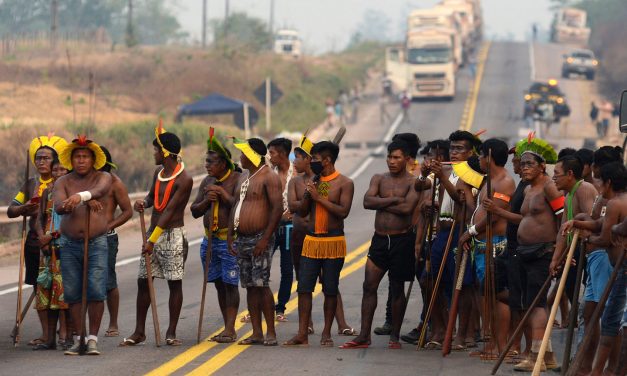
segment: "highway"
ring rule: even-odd
[[[198,254],[202,223],[189,217],[186,226],[191,243],[184,281],[184,302],[177,334],[184,344],[180,346],[155,348],[150,313],[147,325],[148,338],[145,345],[132,348],[116,347],[122,338],[132,333],[135,321],[137,258],[141,241],[137,225],[125,230],[121,234],[118,274],[121,298],[120,317],[120,338],[107,338],[103,336],[108,323],[108,314],[104,316],[99,344],[102,355],[98,357],[66,357],[59,351],[33,352],[25,343],[41,334],[34,312],[29,313],[23,326],[21,347],[14,348],[8,336],[14,323],[16,294],[13,290],[15,282],[0,286],[0,333],[5,340],[0,342],[0,375],[56,374],[63,375],[158,375],[173,374],[209,375],[287,374],[310,375],[435,375],[488,374],[493,364],[469,358],[466,352],[455,353],[443,360],[439,351],[416,351],[413,345],[404,345],[402,350],[387,350],[387,336],[373,336],[372,347],[364,350],[341,350],[336,347],[351,338],[334,335],[336,348],[321,348],[317,345],[322,324],[322,299],[319,293],[314,300],[313,317],[316,334],[310,337],[310,347],[298,349],[253,347],[224,344],[219,345],[205,340],[196,346],[196,331],[202,282],[202,270]],[[458,94],[453,102],[425,101],[412,103],[408,122],[398,117],[390,129],[377,125],[379,113],[375,111],[366,112],[358,124],[348,128],[347,141],[387,141],[385,135],[395,132],[416,132],[423,141],[446,137],[458,128],[488,131],[482,138],[499,137],[512,142],[518,139],[519,128],[525,126],[522,120],[523,92],[534,78],[559,77],[559,62],[566,47],[542,44],[519,43],[509,42],[487,42],[481,51],[487,58],[484,64],[479,63],[478,81],[473,81],[467,69],[459,72]],[[382,157],[370,157],[370,150],[348,151],[350,163],[342,163],[342,151],[338,166],[344,174],[353,177],[356,187],[352,211],[346,223],[346,232],[349,253],[340,284],[348,323],[358,329],[360,317],[361,287],[368,243],[373,231],[374,212],[363,209],[362,200],[372,174],[386,170],[385,161]],[[574,79],[563,83],[573,111],[569,126],[579,135],[577,139],[555,137],[551,140],[563,146],[567,143],[579,147],[587,129],[587,116],[589,100],[594,93],[594,84]],[[209,285],[203,336],[219,331],[222,326],[214,288]],[[279,342],[289,339],[297,331],[296,294],[292,294],[288,309],[289,322],[278,324],[277,331]],[[402,331],[406,332],[416,325],[422,303],[416,283],[410,300]],[[167,325],[167,284],[157,279],[156,284],[158,307],[163,337]],[[387,287],[385,279],[379,289],[379,307],[376,312],[374,326],[382,325]],[[279,279],[279,258],[275,254],[272,275],[273,293],[277,291]],[[16,260],[7,260],[2,272],[17,275]],[[251,326],[237,322],[238,338],[245,338]],[[513,374],[510,365],[504,364],[498,374]],[[245,291],[240,289],[242,301],[240,311],[245,310]],[[559,338],[564,332],[557,330],[554,338]],[[32,290],[25,290],[25,298]]]

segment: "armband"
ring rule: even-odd
[[[20,205],[22,205],[25,203],[25,199],[26,199],[25,193],[20,191],[14,198],[13,201],[14,202]]]
[[[91,200],[92,196],[91,192],[87,191],[84,191],[76,193],[80,196],[82,202],[88,201]]]
[[[156,226],[153,231],[148,241],[154,244],[158,241],[159,238],[163,231],[162,227]]]
[[[549,202],[550,205],[555,215],[559,215],[563,212],[564,208],[565,196],[561,196]]]
[[[471,226],[468,230],[468,231],[470,235],[475,236],[479,234],[479,232],[477,230],[475,225]]]
[[[507,203],[509,203],[511,199],[510,196],[498,192],[494,192],[493,197],[497,199],[499,199]]]

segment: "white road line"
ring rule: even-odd
[[[530,77],[531,81],[535,81],[536,80],[535,75],[536,77],[535,62],[535,53],[534,44],[532,40],[530,43],[529,41],[529,47],[530,67]]]
[[[116,267],[118,267],[130,264],[139,261],[141,257],[139,256],[133,256],[135,257],[130,257],[116,262]],[[17,291],[19,287],[16,286],[9,288],[0,291],[0,296],[12,293]],[[202,243],[203,238],[199,238],[188,242],[188,246],[193,246],[198,245]],[[33,287],[29,285],[24,285],[23,290],[28,289]]]

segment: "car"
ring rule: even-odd
[[[568,54],[563,55],[564,59],[562,66],[562,77],[567,78],[572,74],[585,75],[588,80],[594,80],[594,79],[599,62],[592,51],[588,50],[576,50]]]
[[[560,89],[556,79],[551,79],[546,82],[536,82],[532,83],[529,89],[524,93],[524,117],[532,116],[536,114],[540,115],[538,109],[539,106],[545,103],[551,104],[553,107],[554,121],[558,122],[561,117],[566,117],[570,115],[570,109],[567,103],[565,95]]]

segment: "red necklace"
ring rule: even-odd
[[[154,201],[154,208],[159,212],[163,211],[167,205],[170,198],[171,192],[174,184],[176,180],[176,176],[175,178],[169,181],[165,189],[163,201],[159,204],[159,199],[160,185],[161,181],[158,177],[155,184]],[[175,177],[181,168],[180,162],[176,167],[172,175]]]

